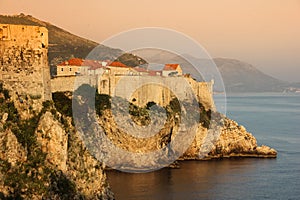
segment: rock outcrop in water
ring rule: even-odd
[[[223,116],[223,123],[220,128],[219,135],[214,137],[207,134],[212,134],[205,127],[199,126],[196,137],[192,145],[186,152],[182,159],[187,160],[193,159],[198,160],[204,160],[225,158],[238,157],[246,157],[269,158],[276,158],[277,154],[276,150],[264,145],[258,146],[256,139],[253,135],[246,130],[244,126],[238,125],[238,123],[230,119]]]

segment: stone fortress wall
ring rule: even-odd
[[[45,27],[22,25],[0,24],[0,80],[3,81],[5,87],[9,89],[14,96],[15,94],[22,95],[27,95],[39,100],[40,102],[51,99],[50,70],[48,63],[48,58],[47,54],[48,50],[48,31]]]
[[[98,91],[101,93],[108,94],[107,88],[102,88],[103,85],[105,86],[109,85],[110,89],[109,94],[112,96],[119,96],[124,97],[131,102],[139,106],[145,106],[147,103],[152,101],[162,106],[168,105],[171,100],[175,97],[177,97],[179,101],[189,101],[194,98],[201,102],[203,106],[207,109],[215,110],[215,107],[213,99],[212,92],[213,82],[198,82],[193,79],[189,77],[177,76],[172,77],[154,76],[120,76],[118,77],[112,77],[109,84],[104,84],[98,83]]]
[[[161,105],[167,105],[174,96],[174,90],[184,98],[187,94],[186,86],[183,87],[182,83],[187,82],[200,102],[204,105],[206,109],[215,109],[212,96],[212,87],[213,83],[209,82],[198,82],[189,77],[179,76],[172,77],[154,76],[140,76],[116,75],[106,74],[102,75],[68,76],[61,76],[50,79],[50,69],[48,63],[48,32],[45,27],[22,25],[0,24],[0,79],[9,90],[17,97],[21,95],[27,95],[41,102],[47,100],[51,100],[52,92],[63,91],[73,91],[81,84],[86,83],[98,88],[99,93],[103,94],[107,94],[111,96],[127,96],[130,101],[140,106],[144,106],[148,101],[153,101]],[[157,84],[143,84],[154,82]]]
[[[173,77],[151,76],[112,76],[103,74],[102,76],[94,76],[90,75],[82,76],[65,76],[55,77],[51,79],[51,86],[52,92],[75,91],[80,85],[85,83],[97,88],[100,94],[106,94],[112,96],[120,96],[139,106],[144,106],[151,101],[163,106],[168,105],[171,99],[178,95],[180,96],[182,100],[189,99],[187,90],[190,88],[197,99],[207,109],[215,110],[215,107],[212,94],[213,82],[198,82],[189,77]]]

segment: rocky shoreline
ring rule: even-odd
[[[252,134],[247,131],[245,127],[240,125],[235,121],[223,116],[224,118],[223,125],[220,130],[220,134],[217,141],[211,143],[212,146],[209,152],[201,157],[199,157],[199,151],[205,151],[205,148],[201,148],[203,142],[205,137],[207,137],[208,132],[206,129],[202,129],[202,133],[198,133],[199,137],[195,139],[193,144],[186,153],[182,156],[180,160],[207,160],[227,158],[235,158],[239,157],[254,158],[277,158],[277,152],[276,150],[265,145],[258,146],[256,138]]]
[[[30,199],[59,199],[65,197],[76,199],[115,199],[107,181],[105,172],[108,168],[96,159],[84,145],[81,136],[76,130],[71,117],[51,101],[44,103],[40,114],[32,113],[25,115],[21,107],[10,98],[0,93],[2,100],[0,112],[0,198],[16,198],[20,197]],[[242,158],[246,157],[257,158],[276,158],[277,151],[267,146],[258,146],[254,136],[236,122],[220,115],[208,124],[206,120],[201,121],[198,125],[195,137],[186,151],[180,158],[167,167],[174,168],[180,167],[179,161],[197,160],[202,161],[219,159]],[[166,146],[178,129],[178,121],[175,115],[170,115],[163,128],[149,140],[140,140],[124,133],[115,122],[110,109],[104,109],[98,118],[98,122],[112,142],[122,148],[135,153],[140,153],[158,150]],[[139,169],[150,167],[142,162],[133,161],[124,156],[117,160],[122,163],[119,169],[131,169],[132,165],[139,163]],[[215,135],[211,128],[217,128],[219,135]],[[148,120],[144,115],[141,120]],[[153,159],[153,165],[158,165]],[[216,123],[219,119],[223,123]],[[62,185],[67,188],[62,189]],[[168,155],[167,151],[164,156]]]

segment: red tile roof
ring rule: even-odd
[[[164,68],[162,69],[167,71],[170,70],[176,70],[179,66],[179,64],[165,64]]]
[[[84,59],[76,58],[71,58],[73,59],[69,59],[68,61],[61,62],[63,63],[58,64],[58,66],[82,66],[83,60]]]
[[[108,66],[117,67],[127,67],[127,68],[129,67],[124,64],[120,62],[116,61],[115,61],[109,64],[108,65]]]
[[[91,60],[85,60],[78,58],[73,58],[63,62],[57,65],[60,66],[89,66],[90,68],[90,70],[94,70],[98,68],[102,68],[103,67],[101,61]]]

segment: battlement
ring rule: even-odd
[[[51,99],[50,74],[50,69],[48,63],[48,31],[45,27],[22,25],[0,24],[0,78],[3,82],[5,87],[12,93],[16,93],[19,95],[27,95],[37,97],[42,101]]]

